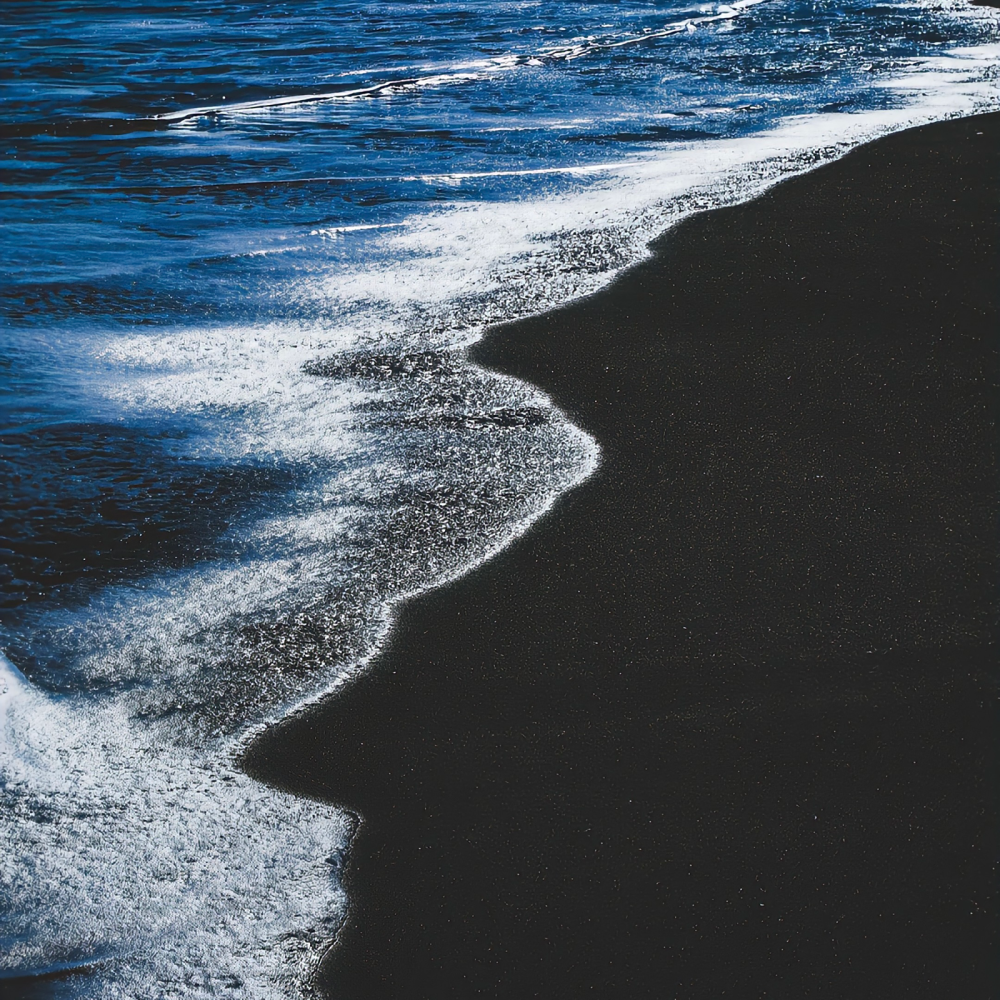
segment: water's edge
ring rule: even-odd
[[[545,530],[579,490],[594,487],[606,473],[599,458],[602,441],[594,436],[599,457],[585,475],[554,497],[552,501],[526,524],[482,558],[446,579],[391,600],[385,607],[386,629],[357,667],[336,686],[293,707],[279,719],[271,720],[242,737],[233,755],[234,763],[250,777],[281,791],[303,794],[298,780],[283,781],[275,772],[275,761],[281,759],[283,731],[321,717],[324,707],[348,692],[352,684],[369,671],[377,672],[400,656],[394,625],[402,610],[428,594],[446,591],[460,593],[464,583],[498,556],[517,546],[530,545],[533,536]],[[536,326],[552,316],[613,294],[618,285],[630,282],[638,271],[657,268],[657,259],[667,252],[673,229],[695,216],[709,215],[741,208],[765,196],[780,196],[780,188],[834,166],[847,157],[866,154],[874,146],[901,141],[899,137],[914,136],[947,122],[974,119],[978,114],[955,112],[924,123],[878,134],[860,144],[826,148],[820,160],[798,170],[769,177],[744,200],[687,211],[670,220],[669,225],[647,242],[648,256],[617,273],[612,281],[597,290],[543,312],[489,327],[463,351],[470,363],[490,372],[525,380],[552,401],[554,406],[584,434],[593,435],[585,415],[542,383],[529,382],[533,373],[523,371],[504,350],[504,336],[526,325]],[[352,816],[356,824],[349,840],[344,869],[349,869],[357,840],[366,833],[366,817],[348,802],[319,796],[320,800]],[[340,947],[343,933],[352,916],[350,895],[343,920],[320,961],[317,974],[320,978]],[[993,119],[997,114],[986,112]]]

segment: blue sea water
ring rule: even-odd
[[[599,463],[599,446],[531,386],[475,368],[461,353],[491,323],[534,313],[596,290],[646,254],[647,241],[690,212],[741,200],[881,133],[997,106],[998,14],[963,2],[903,3],[743,0],[731,5],[637,2],[63,3],[4,3],[0,199],[5,241],[0,367],[0,689],[0,977],[86,966],[46,988],[66,997],[300,997],[347,907],[338,872],[354,818],[256,785],[233,767],[234,753],[261,725],[339,685],[365,662],[390,627],[392,602],[463,572],[509,541]]]

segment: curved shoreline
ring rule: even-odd
[[[370,668],[333,697],[265,733],[247,753],[249,773],[290,790],[344,804],[364,816],[345,878],[353,909],[324,975],[335,998],[658,996],[990,996],[996,980],[989,846],[996,833],[996,801],[986,784],[995,753],[993,689],[996,463],[995,441],[997,237],[1000,116],[988,114],[898,133],[778,186],[753,202],[689,218],[658,241],[655,255],[588,300],[496,330],[470,351],[472,359],[538,385],[603,447],[603,466],[492,562],[399,608],[393,634]]]

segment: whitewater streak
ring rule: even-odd
[[[541,49],[532,54],[509,55],[460,66],[451,71],[386,81],[362,87],[225,104],[208,105],[152,115],[146,120],[169,123],[182,122],[189,119],[224,114],[232,114],[321,102],[349,101],[382,96],[412,89],[425,89],[483,79],[489,75],[513,70],[522,66],[539,65],[549,62],[567,62],[592,54],[658,40],[682,33],[695,31],[702,26],[722,21],[734,20],[751,8],[774,0],[738,0],[732,4],[721,4],[715,13],[672,22],[661,29],[607,41],[582,40],[571,44]]]
[[[118,704],[77,703],[41,695],[0,653],[0,786],[9,805],[3,816],[5,850],[0,861],[0,939],[6,944],[0,963],[2,977],[46,974],[62,970],[91,970],[76,994],[110,998],[217,996],[219,989],[243,997],[294,996],[308,979],[344,914],[346,901],[337,879],[343,850],[354,829],[351,816],[262,786],[212,755],[182,753],[159,727],[137,727]]]

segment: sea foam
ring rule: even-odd
[[[0,656],[0,782],[4,791],[0,822],[5,849],[0,856],[1,937],[0,974],[6,977],[97,966],[74,987],[81,994],[111,998],[156,995],[292,997],[311,975],[344,910],[345,900],[337,879],[340,861],[353,829],[350,816],[261,786],[235,769],[225,757],[194,749],[182,751],[154,727],[136,728],[117,705],[50,699],[31,687],[6,659]]]

